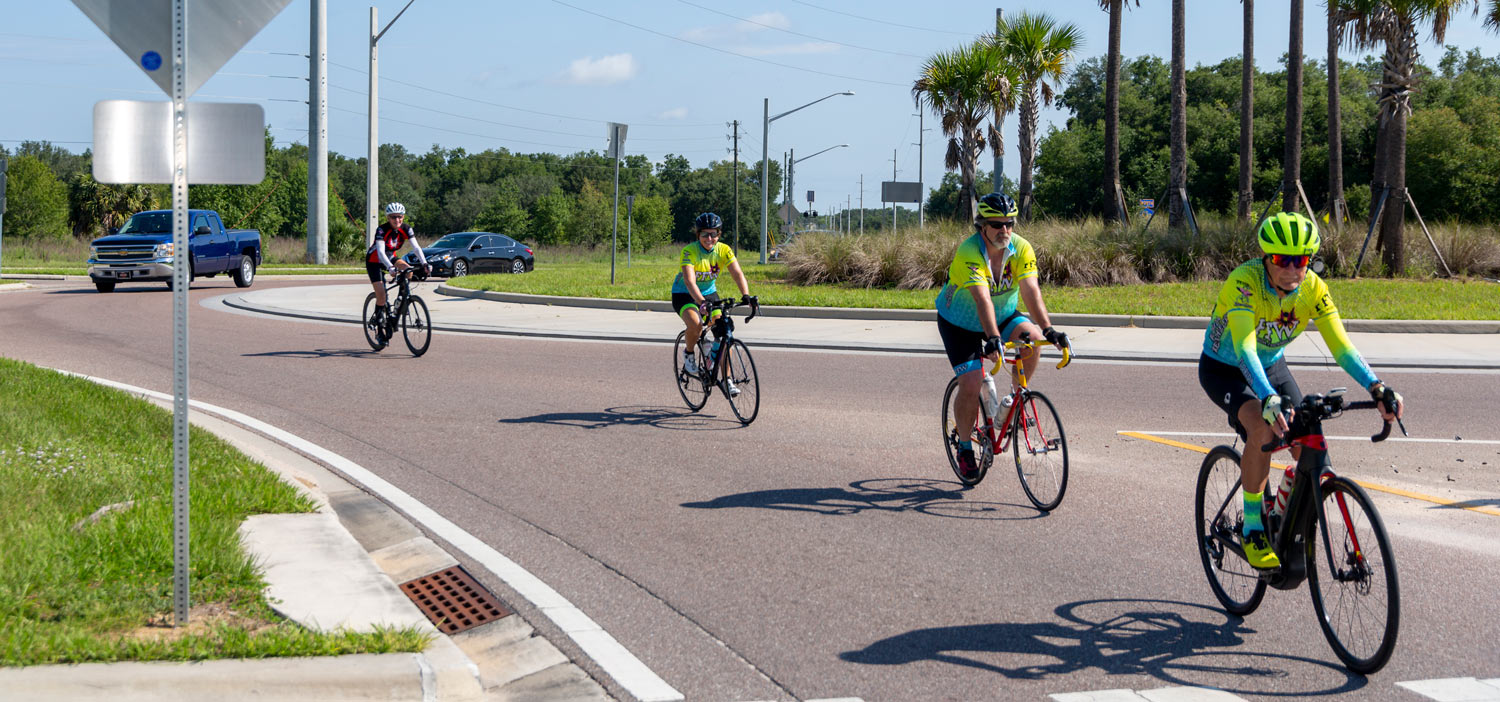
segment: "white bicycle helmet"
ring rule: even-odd
[[[406,214],[406,208],[400,202],[391,202],[385,207],[385,215],[397,214],[404,215]]]

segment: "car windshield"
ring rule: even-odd
[[[475,240],[476,235],[472,234],[451,234],[443,237],[433,244],[431,248],[462,248],[467,246]]]
[[[117,233],[126,234],[166,233],[172,231],[171,212],[144,212],[133,215]]]

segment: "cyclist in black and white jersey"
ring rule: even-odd
[[[419,260],[430,272],[429,265],[412,227],[404,222],[406,211],[404,205],[398,202],[391,202],[385,209],[387,222],[377,227],[373,242],[367,251],[367,272],[376,297],[375,319],[381,320],[385,318],[387,301],[383,272],[404,270],[411,267],[407,262],[394,256],[409,240]]]

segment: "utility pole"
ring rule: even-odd
[[[891,204],[892,214],[892,234],[896,233],[897,222],[896,217],[896,204],[893,200]],[[897,150],[893,148],[893,158],[891,159],[893,163],[893,175],[892,182],[894,183],[897,179],[898,174],[896,165],[897,161]]]
[[[739,188],[740,182],[738,178],[738,120],[734,120],[732,123],[733,154],[734,208],[734,247],[737,252],[739,249]]]
[[[852,205],[852,196],[846,194],[846,203],[844,223],[844,232],[847,234],[851,233],[851,227],[850,229],[851,219],[850,208]]]
[[[310,17],[308,162],[307,258],[311,263],[328,264],[328,163],[327,130],[328,98],[327,63],[327,0],[312,0]]]
[[[923,175],[925,162],[923,160],[923,151],[925,138],[924,113],[919,110],[919,141],[917,144],[919,148],[918,171],[919,197],[918,205],[919,221],[919,228],[925,228],[925,215],[924,211],[925,189]]]
[[[863,197],[864,193],[863,180],[863,174],[860,175],[860,204],[861,202],[860,211],[860,233],[864,234],[864,214]]]
[[[793,209],[791,197],[791,188],[793,184],[792,170],[793,164],[791,159],[794,155],[794,148],[788,152],[784,152],[784,166],[783,171],[785,175],[784,204],[786,216],[787,231],[785,233],[789,235],[795,229],[792,221],[793,215]]]
[[[367,193],[366,244],[367,250],[373,243],[378,222],[378,130],[378,42],[383,36],[411,5],[414,0],[410,0],[384,28],[378,31],[377,7],[370,7],[370,17],[368,111]]]
[[[1003,192],[1003,158],[1000,152],[996,151],[994,154],[994,167],[993,171],[994,179],[994,192]],[[996,7],[996,30],[997,36],[1002,30],[1004,25],[1004,21],[1003,17],[1004,13],[1003,9]],[[1003,117],[1003,115],[996,118],[997,126]]]

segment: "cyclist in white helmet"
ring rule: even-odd
[[[367,251],[367,272],[376,296],[375,319],[384,320],[387,301],[383,272],[404,270],[412,267],[405,261],[394,254],[410,241],[419,261],[430,271],[430,267],[425,258],[422,248],[415,238],[415,230],[405,222],[406,207],[398,202],[391,202],[385,207],[386,222],[376,229],[374,241]]]

